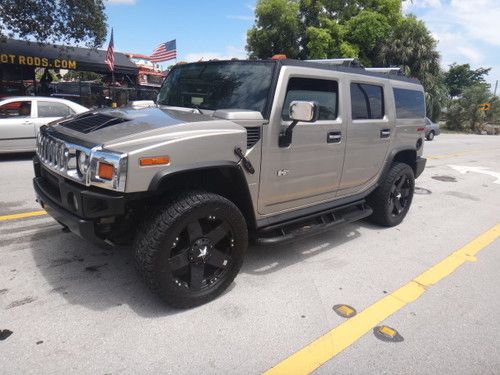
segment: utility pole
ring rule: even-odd
[[[497,89],[498,85],[498,80],[496,80],[494,92],[494,98],[496,98]]]

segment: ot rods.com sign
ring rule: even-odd
[[[75,60],[65,59],[52,59],[44,57],[30,56],[21,55],[13,54],[0,54],[0,62],[3,63],[23,65],[38,67],[58,68],[67,69],[77,69],[77,64]]]

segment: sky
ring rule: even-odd
[[[169,0],[165,1],[145,0],[107,0],[105,3],[109,26],[114,28],[115,49],[122,52],[131,52],[149,54],[159,43],[177,39],[178,61],[197,61],[201,59],[207,60],[213,58],[245,58],[246,31],[253,25],[255,0]],[[438,43],[437,48],[441,55],[441,64],[446,71],[451,63],[469,63],[473,68],[482,67],[493,68],[486,80],[493,86],[496,80],[500,80],[500,0],[415,0],[403,2],[403,11],[407,14],[412,13],[424,21]]]

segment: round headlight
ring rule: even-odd
[[[78,170],[81,175],[86,175],[88,168],[88,159],[87,155],[83,152],[79,152],[78,154],[77,163]]]

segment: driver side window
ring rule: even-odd
[[[286,121],[290,121],[289,114],[289,107],[291,102],[296,100],[305,101],[311,101],[316,102],[319,107],[319,115],[318,120],[335,120],[338,115],[338,84],[336,81],[304,78],[290,78],[288,83],[286,95],[282,110],[282,119]]]
[[[31,117],[31,101],[15,101],[17,102],[12,102],[4,104],[5,105],[0,106],[0,116],[3,118],[16,118]]]

